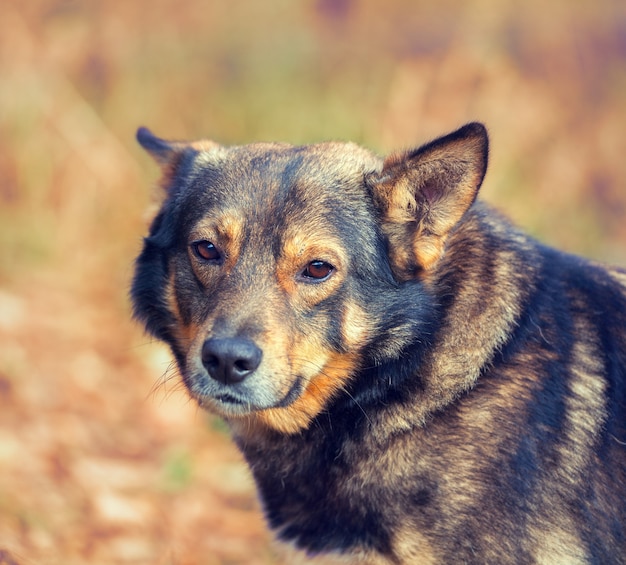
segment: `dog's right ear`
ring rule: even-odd
[[[138,142],[155,160],[160,166],[170,166],[177,160],[179,156],[188,144],[177,141],[167,141],[157,137],[147,127],[141,127],[137,130],[136,137]]]
[[[136,137],[137,141],[154,159],[161,167],[163,175],[161,183],[167,192],[171,182],[184,157],[188,156],[193,159],[193,156],[199,152],[207,152],[220,147],[218,143],[208,140],[202,140],[190,142],[165,140],[155,136],[147,127],[141,127],[137,130]]]

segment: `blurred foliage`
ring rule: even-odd
[[[622,0],[527,0],[523,3],[510,0],[305,0],[298,2],[283,0],[152,0],[4,0],[0,5],[0,419],[0,557],[26,563],[94,563],[261,564],[282,562],[269,543],[246,469],[216,419],[208,426],[180,390],[166,351],[145,339],[130,321],[126,295],[136,253],[150,213],[156,168],[134,143],[134,131],[141,124],[168,138],[209,137],[226,144],[265,139],[302,143],[332,138],[354,140],[382,153],[423,142],[471,120],[485,121],[492,135],[491,163],[482,194],[532,233],[560,247],[626,266],[626,3]]]
[[[193,471],[193,463],[192,459],[188,453],[180,450],[175,450],[168,453],[164,462],[162,471],[163,475],[163,489],[168,492],[176,492],[190,485]]]

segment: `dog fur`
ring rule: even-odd
[[[160,164],[165,198],[138,258],[132,290],[134,313],[150,333],[169,344],[190,394],[204,408],[224,418],[253,473],[269,525],[279,537],[312,556],[335,555],[349,563],[601,564],[626,562],[626,273],[545,247],[518,230],[476,197],[487,168],[488,136],[482,124],[473,123],[417,149],[381,158],[349,142],[300,146],[265,142],[227,148],[211,141],[177,142],[161,140],[142,127],[137,140]]]

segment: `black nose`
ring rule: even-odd
[[[211,377],[221,383],[226,384],[233,384],[241,382],[258,368],[262,357],[262,351],[251,340],[240,338],[213,338],[205,341],[202,348],[202,362]]]

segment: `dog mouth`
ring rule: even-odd
[[[303,381],[302,377],[298,376],[285,396],[273,407],[278,408],[283,408],[289,406],[299,398],[303,391]]]
[[[217,401],[223,404],[240,405],[244,405],[245,403],[243,400],[232,394],[225,393],[223,394],[214,395],[212,398]]]
[[[268,398],[268,394],[261,394],[253,389],[245,391],[226,391],[214,392],[202,391],[201,393],[191,390],[190,391],[202,407],[219,412],[225,411],[227,415],[243,415],[268,409],[288,407],[299,398],[304,389],[304,379],[298,375],[294,380],[286,394],[277,399]]]

